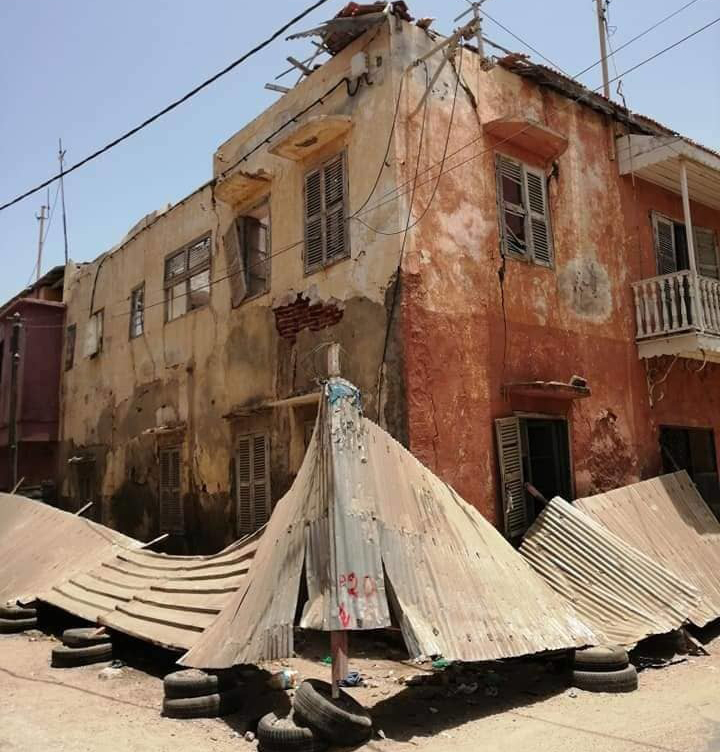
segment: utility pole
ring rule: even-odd
[[[41,273],[42,255],[44,240],[44,227],[47,217],[45,213],[49,208],[49,198],[48,201],[48,206],[42,205],[40,210],[40,214],[35,216],[39,223],[38,249],[36,271],[36,282],[39,278]]]
[[[20,313],[16,312],[12,318],[12,328],[10,348],[11,354],[11,370],[9,416],[10,471],[13,489],[17,486],[18,478],[18,452],[17,419],[18,384],[18,374],[20,358],[20,334],[22,325]]]
[[[466,0],[470,6],[467,10],[455,18],[454,22],[458,21],[472,11],[474,18],[474,30],[476,38],[476,42],[480,59],[482,65],[490,67],[491,63],[486,59],[484,51],[484,43],[482,31],[482,18],[480,14],[480,8],[486,0],[476,0],[473,2]]]
[[[607,53],[606,34],[606,18],[605,20],[606,5],[605,0],[596,0],[596,8],[601,57],[603,84],[603,93],[606,98],[610,99],[610,92]]]
[[[60,165],[60,192],[62,213],[63,225],[64,247],[64,261],[67,266],[68,263],[68,245],[67,226],[65,200],[64,189],[64,162],[65,152],[62,148],[62,140],[59,138],[59,148],[58,157]]]

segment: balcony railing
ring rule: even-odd
[[[640,281],[632,284],[634,296],[637,331],[637,339],[655,338],[687,332],[700,332],[720,336],[720,281],[698,275],[688,270],[671,273]]]

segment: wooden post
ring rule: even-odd
[[[348,673],[348,631],[331,631],[330,635],[331,645],[332,673],[332,697],[338,699],[340,690],[339,687],[339,681],[347,677]]]
[[[337,343],[331,343],[328,349],[328,377],[339,377],[341,373],[340,356],[340,345]]]

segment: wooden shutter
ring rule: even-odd
[[[347,250],[346,235],[345,202],[345,182],[344,155],[340,154],[323,168],[323,178],[325,213],[326,261],[344,256]]]
[[[309,271],[323,264],[324,258],[324,239],[323,216],[322,185],[322,174],[319,169],[306,174],[305,182],[305,270]]]
[[[226,271],[229,281],[231,293],[231,307],[236,307],[245,299],[247,292],[247,275],[243,262],[241,242],[243,235],[243,218],[237,218],[231,225],[223,238],[223,242],[225,253]]]
[[[527,502],[525,494],[522,461],[522,445],[519,419],[514,417],[495,419],[500,475],[501,495],[502,497],[506,537],[514,538],[524,533],[528,526]]]
[[[714,232],[710,229],[698,227],[694,227],[694,245],[697,270],[700,275],[716,279],[720,279],[720,271],[718,263],[717,250]]]
[[[206,237],[190,246],[188,249],[188,270],[193,270],[197,268],[208,264],[210,257],[210,238]]]
[[[674,229],[674,223],[661,215],[654,212],[652,218],[654,230],[657,265],[657,270],[659,275],[671,274],[677,271],[677,260]]]
[[[253,532],[253,520],[251,496],[251,437],[242,437],[238,443],[235,465],[236,473],[237,505],[237,527],[239,535],[244,535]]]
[[[544,173],[525,167],[526,189],[526,195],[529,225],[529,236],[531,243],[533,257],[536,263],[547,266],[552,265],[552,248],[547,197],[546,180]]]
[[[269,226],[255,216],[243,217],[244,225],[242,236],[243,240],[243,260],[246,270],[247,286],[248,294],[252,296],[259,294],[267,290],[269,262]]]
[[[264,435],[254,435],[253,440],[253,494],[254,530],[267,523],[270,515],[268,443]]]
[[[181,495],[181,479],[180,448],[160,450],[160,526],[161,532],[184,534],[184,514]]]

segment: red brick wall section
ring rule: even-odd
[[[326,303],[320,302],[312,303],[310,298],[304,297],[302,293],[298,293],[296,300],[290,304],[274,309],[277,330],[282,337],[294,342],[299,332],[306,328],[312,331],[319,331],[327,327],[335,325],[342,319],[343,311],[335,302]]]

